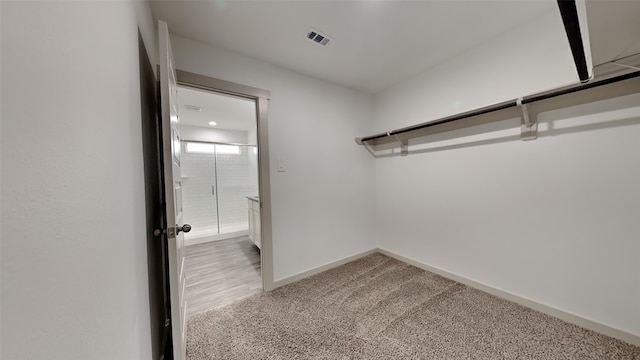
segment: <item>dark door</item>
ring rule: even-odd
[[[172,359],[173,355],[170,325],[170,311],[168,279],[167,273],[168,263],[166,235],[154,233],[157,229],[165,229],[165,224],[163,207],[164,199],[162,168],[161,125],[158,113],[157,90],[157,82],[142,39],[139,33],[139,51],[143,149],[145,186],[146,212],[146,235],[148,262],[149,292],[153,359]]]

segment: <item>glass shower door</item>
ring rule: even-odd
[[[219,233],[218,215],[218,190],[216,184],[216,175],[217,171],[215,149],[215,145],[213,144],[190,142],[183,142],[184,148],[182,154],[182,171],[183,179],[182,183],[183,195],[183,205],[184,219],[189,221],[193,229],[189,235],[192,238],[214,235]]]
[[[185,141],[183,145],[183,207],[185,221],[192,225],[193,229],[186,237],[193,238],[223,234],[231,234],[248,230],[248,211],[247,196],[258,196],[258,176],[257,147],[253,145],[219,144]]]
[[[248,230],[247,196],[254,196],[258,195],[257,186],[257,177],[252,176],[250,156],[250,153],[255,152],[255,146],[239,145],[216,145],[217,185],[218,183],[218,208],[219,230],[221,234],[226,233],[230,233]]]

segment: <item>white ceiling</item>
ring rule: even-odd
[[[587,1],[586,6],[592,56],[594,65],[601,64],[613,60],[640,53],[640,1],[634,0],[632,1]]]
[[[256,107],[255,102],[251,100],[223,95],[185,87],[179,86],[178,91],[178,101],[181,124],[216,129],[220,129],[242,131],[246,131],[256,127]],[[185,105],[194,105],[200,107],[200,111],[191,111],[186,109]],[[217,126],[212,126],[207,123],[212,121],[216,122]]]
[[[492,1],[484,0],[450,1],[401,1],[377,0],[323,1],[317,0],[297,1],[273,0],[253,1],[207,0],[201,1],[181,1],[153,0],[151,5],[154,18],[166,20],[172,33],[261,60],[295,71],[369,93],[376,93],[470,48],[481,44],[520,24],[549,11],[558,11],[555,0],[535,0]],[[334,39],[329,45],[323,47],[307,39],[305,35],[310,28],[318,29]]]

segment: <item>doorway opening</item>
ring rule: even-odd
[[[185,265],[187,312],[189,316],[227,304],[244,297],[273,288],[270,213],[266,111],[268,92],[261,90],[182,71],[177,71],[178,88],[177,94],[180,117],[181,181],[181,193],[184,221],[192,226],[191,232],[185,235]]]
[[[259,189],[257,134],[257,118],[255,100],[196,89],[178,85],[178,104],[180,112],[179,128],[181,137],[181,168],[183,211],[184,221],[192,226],[192,231],[185,235],[185,245],[189,245],[247,235],[249,228],[249,214],[247,210],[247,198],[258,198]]]

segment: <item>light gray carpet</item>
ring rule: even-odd
[[[192,317],[188,324],[187,356],[189,360],[216,359],[490,359],[640,359],[640,348],[587,330],[474,289],[379,254],[374,254],[268,293],[256,295],[216,310],[209,311]]]

